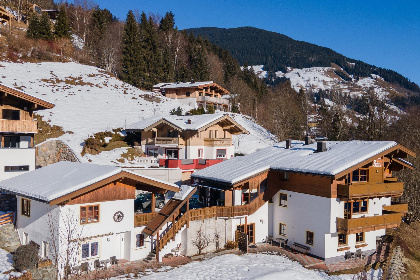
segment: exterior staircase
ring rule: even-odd
[[[272,198],[280,189],[276,187],[271,187],[262,192],[254,199],[249,204],[237,206],[219,206],[207,207],[199,209],[189,209],[182,215],[180,215],[180,208],[189,201],[189,199],[195,191],[195,189],[183,200],[175,200],[171,199],[152,220],[148,223],[143,231],[143,233],[150,235],[157,235],[157,241],[154,255],[158,260],[159,254],[171,240],[174,240],[177,233],[185,227],[183,226],[189,227],[189,222],[191,221],[202,220],[210,218],[225,218],[243,216],[248,216],[253,214],[262,206]],[[168,225],[164,232],[159,234],[164,225]]]

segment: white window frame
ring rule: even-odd
[[[157,158],[159,154],[159,152],[158,148],[147,148],[147,155],[150,156]],[[153,151],[152,154],[154,155],[150,155],[150,152]]]
[[[88,242],[85,242],[81,244],[81,259],[84,260],[96,258],[99,258],[99,241],[92,241]],[[88,255],[87,257],[83,257],[83,247],[84,245],[88,245]],[[95,244],[93,243],[97,243],[97,253],[96,255],[92,255],[92,244]]]

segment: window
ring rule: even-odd
[[[20,120],[20,111],[18,110],[7,109],[3,109],[2,112],[2,119],[13,120]]]
[[[360,232],[362,233],[356,233],[356,243],[363,243],[364,241],[364,232]]]
[[[353,213],[363,213],[368,211],[368,202],[367,200],[364,200],[360,201],[354,201],[353,204]]]
[[[368,170],[366,169],[360,169],[353,171],[352,177],[352,181],[357,182],[367,182]]]
[[[3,136],[4,142],[4,148],[19,148],[20,138],[20,136]]]
[[[23,198],[21,200],[21,214],[24,216],[30,217],[30,203],[31,201],[27,199]]]
[[[136,237],[136,245],[137,249],[139,247],[143,247],[144,245],[144,234],[137,234]]]
[[[198,158],[203,158],[203,149],[198,149]]]
[[[190,97],[191,93],[190,92],[186,92],[186,96],[189,97]]]
[[[4,172],[14,172],[25,171],[29,171],[29,165],[25,165],[21,166],[5,166],[4,168]]]
[[[226,149],[217,149],[216,152],[216,158],[226,158]]]
[[[288,203],[287,202],[287,198],[288,200],[287,194],[283,193],[280,193],[280,197],[279,206],[286,207],[287,207]]]
[[[310,231],[306,231],[306,244],[311,245],[315,244],[314,243],[314,232]]]
[[[214,134],[215,132],[215,138],[218,138],[219,132],[218,130],[215,130]]]
[[[167,149],[166,152],[167,158],[170,159],[178,159],[178,149]]]
[[[289,173],[287,172],[283,172],[283,175],[282,180],[284,181],[288,181],[289,179]]]
[[[345,202],[344,207],[344,218],[346,219],[350,219],[351,217],[351,202]]]
[[[158,148],[148,148],[147,153],[148,151],[147,155],[153,157],[157,157],[158,155]]]
[[[338,234],[338,245],[341,246],[347,245],[347,235],[345,234]]]
[[[279,226],[279,235],[284,236],[286,236],[286,224],[280,223]]]
[[[213,138],[213,130],[209,130],[209,138]]]
[[[82,244],[82,259],[96,257],[99,255],[98,248],[98,242],[93,242],[89,243],[86,243]]]
[[[80,209],[80,223],[82,224],[98,222],[99,220],[99,205],[92,205],[88,206],[81,206]]]

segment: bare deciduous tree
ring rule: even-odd
[[[55,210],[48,213],[47,222],[50,236],[49,241],[49,253],[57,268],[57,274],[60,279],[67,278],[70,274],[74,272],[74,268],[77,263],[77,261],[82,233],[82,228],[78,226],[79,222],[77,216],[69,209],[56,208]]]
[[[192,244],[198,249],[198,254],[201,254],[204,249],[210,244],[210,238],[204,231],[200,225],[200,229],[197,232],[194,240],[192,240]]]

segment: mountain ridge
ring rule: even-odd
[[[247,26],[248,27],[228,28],[206,27],[185,29],[186,32],[205,38],[212,43],[217,45],[230,51],[233,57],[237,59],[241,65],[264,65],[264,70],[274,73],[278,71],[287,72],[288,67],[296,68],[325,67],[330,67],[332,63],[339,65],[343,70],[357,78],[362,77],[367,77],[373,74],[381,76],[386,81],[401,87],[409,92],[420,93],[420,87],[415,83],[393,70],[383,68],[372,65],[356,59],[349,58],[329,48],[306,42],[293,39],[283,34]]]

